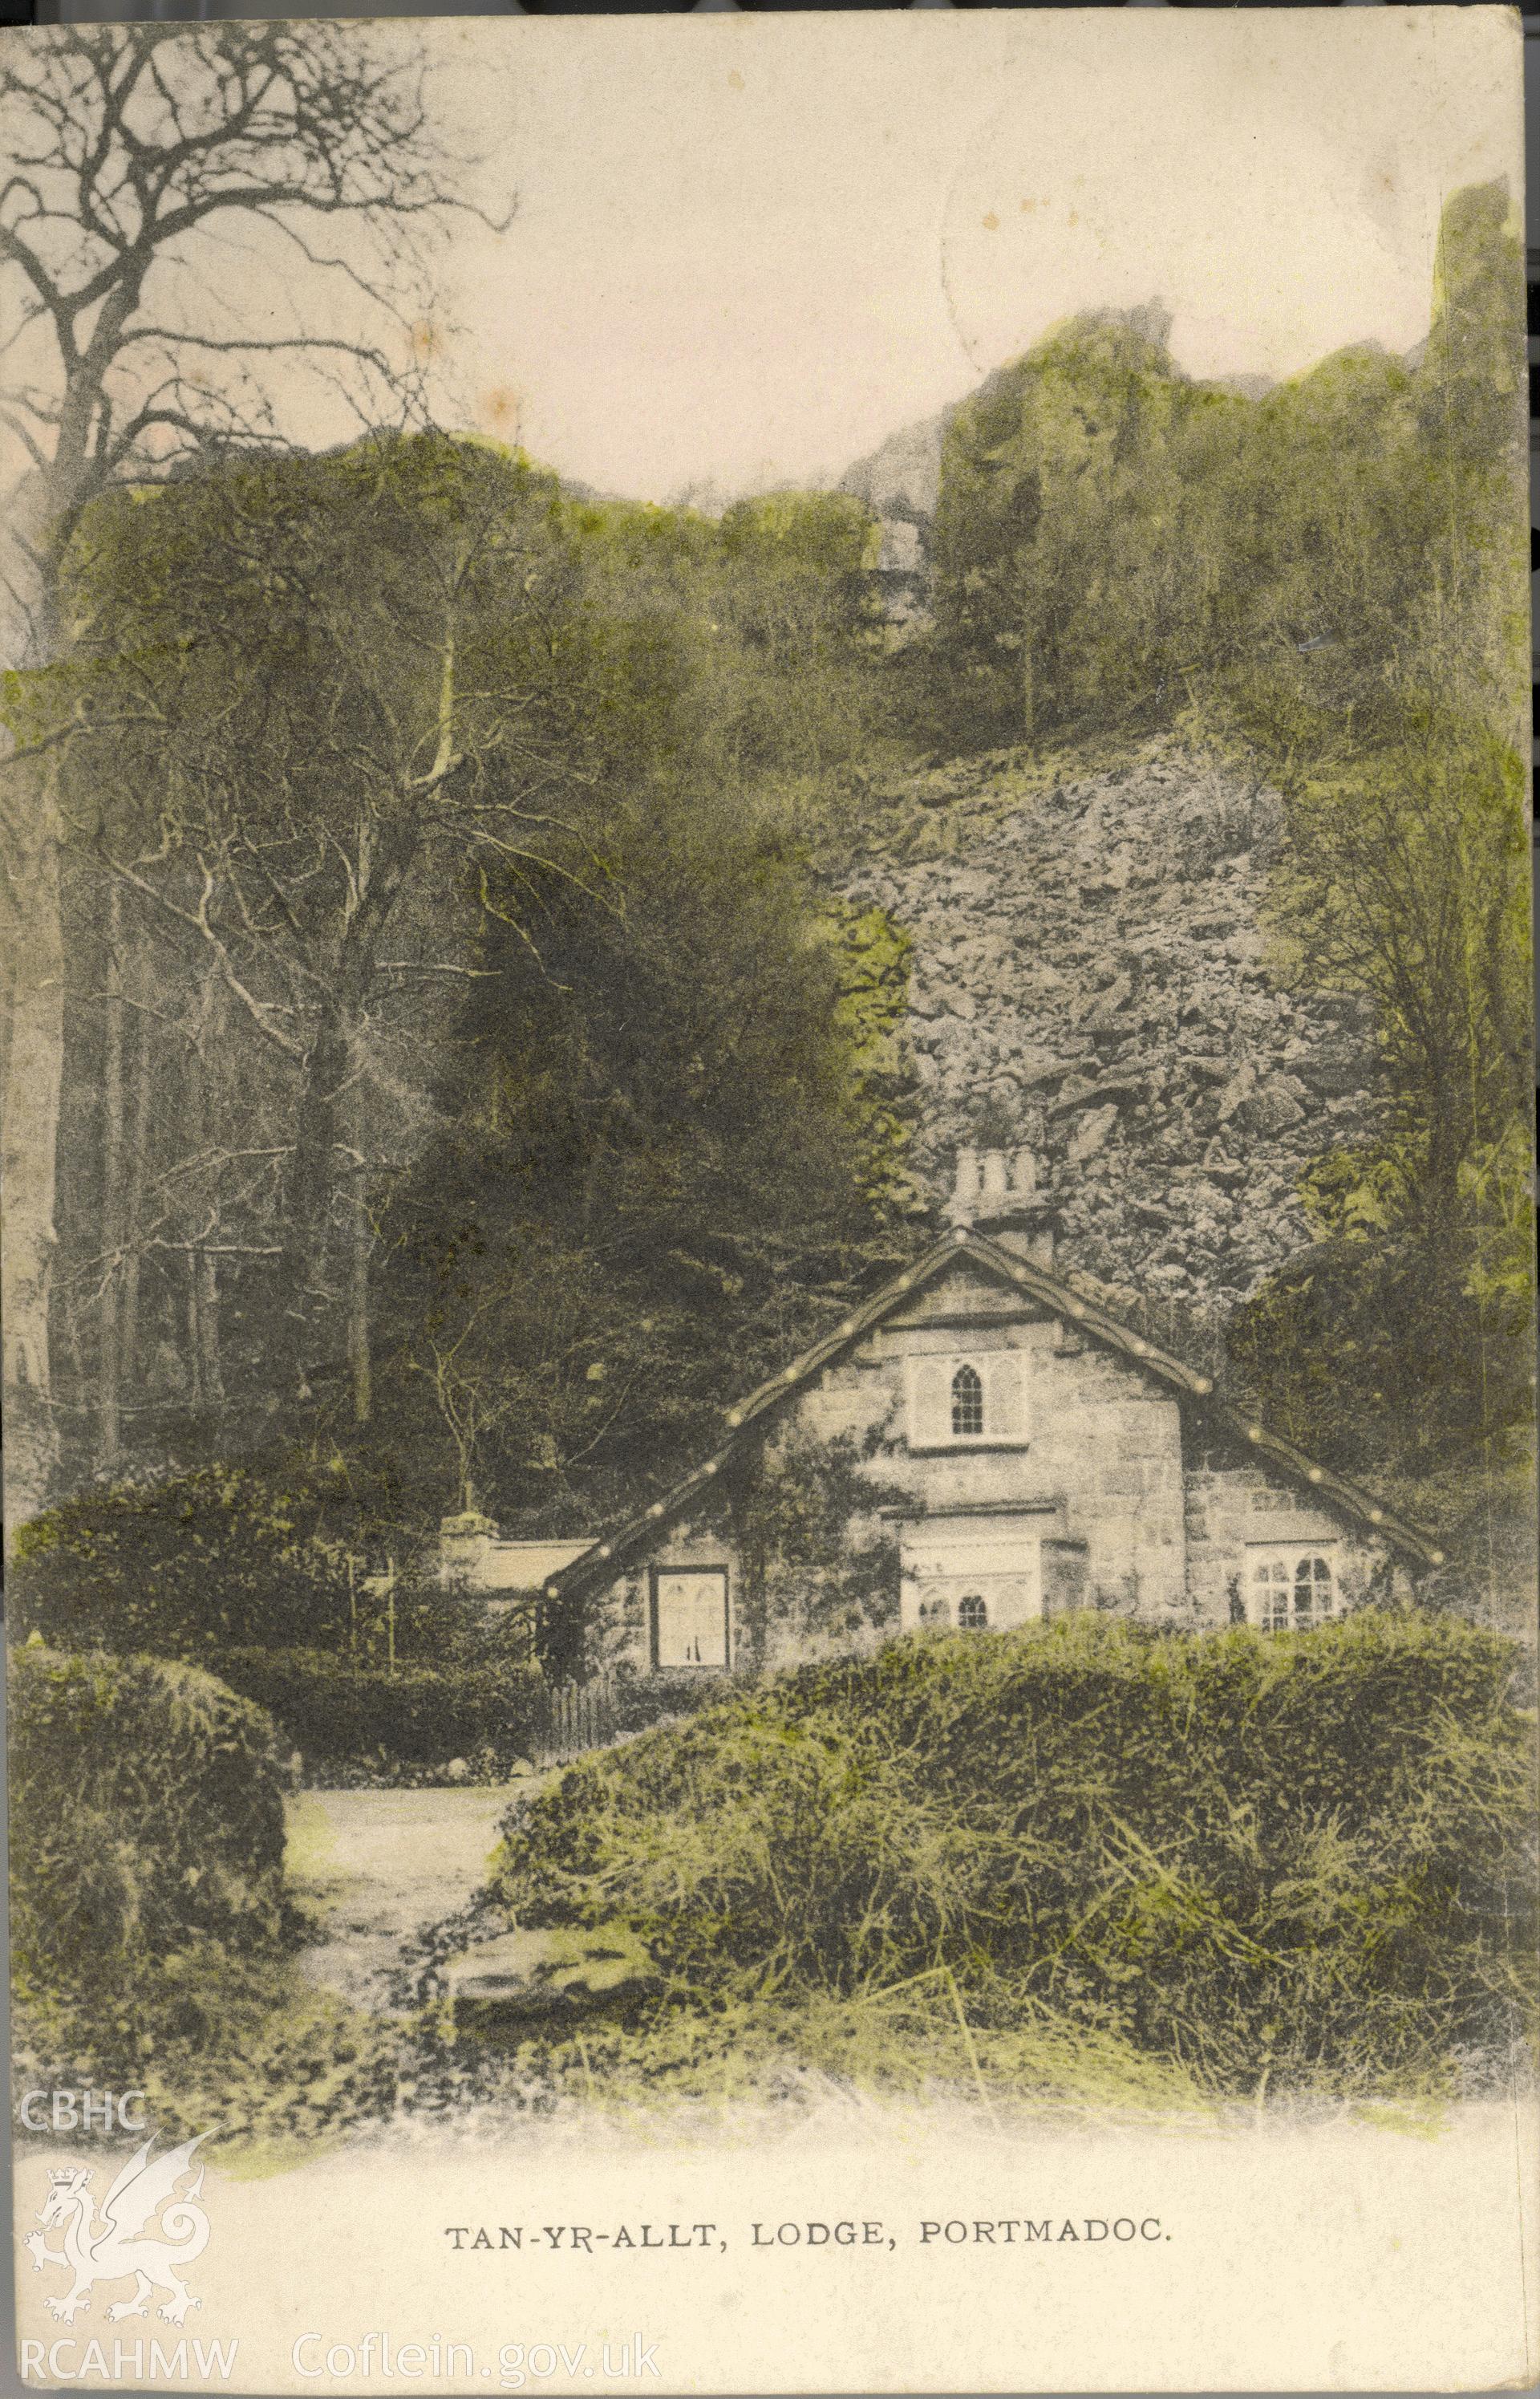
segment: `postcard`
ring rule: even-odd
[[[13,33],[0,62],[4,506],[5,1416],[18,2372],[26,2388],[302,2394],[1487,2389],[1535,2375],[1535,1578],[1525,292],[1519,20],[1507,9],[1431,7],[79,24]]]

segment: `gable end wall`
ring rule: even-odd
[[[1202,1417],[1141,1366],[1033,1301],[961,1263],[832,1361],[784,1407],[765,1418],[754,1447],[769,1468],[789,1436],[848,1442],[890,1515],[1025,1511],[1040,1512],[1042,1538],[1084,1563],[1084,1604],[1165,1623],[1214,1628],[1236,1620],[1242,1609],[1250,1549],[1258,1542],[1331,1542],[1343,1599],[1351,1606],[1375,1591],[1405,1593],[1408,1578],[1388,1545],[1330,1501],[1266,1471],[1252,1457],[1203,1446],[1210,1439]],[[659,1565],[722,1565],[729,1571],[732,1663],[739,1670],[788,1662],[811,1647],[790,1626],[760,1621],[761,1598],[736,1546],[723,1492],[689,1520],[660,1528],[656,1543],[589,1604],[589,1665],[649,1672],[651,1571]],[[1027,1413],[1025,1441],[910,1452],[907,1388],[912,1360],[960,1355],[982,1358],[1004,1349],[1020,1354]],[[850,1524],[853,1542],[871,1537],[871,1518]]]

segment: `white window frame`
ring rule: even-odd
[[[904,1359],[907,1442],[910,1452],[924,1454],[977,1450],[1026,1449],[1031,1443],[1027,1352],[1017,1349],[992,1349],[942,1353],[912,1352]],[[952,1430],[952,1385],[957,1371],[966,1365],[980,1377],[983,1398],[983,1430],[976,1433],[957,1433]],[[1014,1384],[1014,1429],[1003,1429],[1000,1422],[1002,1369],[1007,1368]],[[935,1376],[936,1403],[928,1417],[922,1404],[922,1376]]]
[[[1343,1613],[1338,1557],[1339,1544],[1334,1540],[1304,1540],[1246,1544],[1244,1597],[1247,1621],[1262,1630],[1309,1630]],[[1325,1563],[1327,1577],[1311,1576],[1313,1605],[1308,1618],[1302,1620],[1295,1606],[1300,1566],[1307,1561]],[[1324,1588],[1329,1595],[1324,1608],[1315,1603],[1315,1594]]]
[[[654,1565],[651,1569],[649,1597],[650,1644],[653,1671],[660,1673],[726,1673],[731,1663],[731,1580],[728,1567],[718,1565]],[[700,1579],[720,1585],[722,1599],[722,1655],[720,1659],[680,1660],[663,1658],[663,1618],[661,1582],[666,1579],[673,1581]]]

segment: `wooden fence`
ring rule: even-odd
[[[618,1737],[619,1720],[615,1687],[610,1678],[601,1676],[580,1683],[552,1685],[546,1695],[543,1726],[531,1760],[537,1767],[563,1763],[586,1751],[607,1745]]]

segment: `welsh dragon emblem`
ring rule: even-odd
[[[55,2319],[68,2324],[88,2305],[93,2285],[133,2278],[133,2293],[106,2310],[109,2322],[147,2313],[152,2291],[168,2294],[158,2314],[175,2326],[182,2324],[189,2309],[202,2304],[190,2297],[180,2275],[207,2245],[210,2225],[200,2202],[204,2170],[199,2163],[190,2190],[176,2198],[177,2186],[190,2174],[201,2135],[151,2162],[152,2137],[133,2154],[109,2188],[98,2217],[89,2168],[57,2169],[51,2173],[49,2192],[38,2216],[43,2229],[25,2237],[36,2271],[49,2265],[68,2268],[74,2279],[64,2296],[45,2301]],[[49,2248],[46,2232],[62,2227],[61,2247]]]

